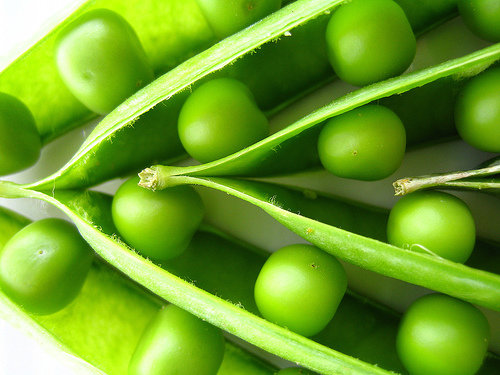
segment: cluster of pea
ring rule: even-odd
[[[106,10],[96,10],[82,16],[61,33],[56,50],[57,62],[61,76],[76,97],[96,113],[107,113],[138,89],[151,81],[153,76],[139,42],[130,26],[118,15]],[[67,305],[78,294],[91,262],[90,251],[71,225],[55,220],[44,220],[31,225],[10,240],[2,252],[0,273],[3,290],[28,310],[38,313],[52,313]],[[306,336],[316,335],[332,318],[345,291],[347,282],[342,266],[331,256],[312,246],[296,245],[278,250],[264,265],[255,285],[255,300],[261,314],[269,320]],[[327,32],[331,62],[338,76],[354,84],[363,85],[400,74],[410,64],[415,52],[415,38],[404,13],[394,2],[387,0],[355,1],[343,6],[332,15]],[[412,374],[440,373],[473,374],[478,370],[486,352],[489,333],[486,319],[471,305],[440,294],[418,300],[409,310],[398,334],[398,349],[402,361]],[[190,155],[202,162],[217,160],[254,143],[268,135],[267,121],[247,87],[236,80],[224,78],[207,82],[192,93],[183,106],[179,118],[179,139]],[[193,188],[173,187],[154,193],[137,186],[138,179],[130,179],[118,190],[113,200],[112,213],[114,222],[123,239],[143,255],[159,261],[179,256],[188,246],[203,217],[203,205]],[[335,118],[324,127],[319,139],[319,155],[324,166],[339,176],[371,180],[389,176],[399,166],[405,149],[404,127],[396,114],[382,106],[366,106]],[[388,240],[399,247],[420,248],[451,260],[463,262],[468,258],[474,245],[475,229],[470,213],[462,201],[442,193],[411,195],[396,205],[389,219]],[[146,331],[131,362],[130,373],[139,374],[172,370],[172,362],[182,363],[179,358],[169,359],[170,348],[159,347],[157,343],[184,336],[186,346],[200,355],[200,369],[188,369],[182,362],[184,372],[215,374],[222,360],[223,342],[220,331],[170,305],[162,311]],[[399,30],[383,39],[397,38],[381,55],[388,60],[371,64],[372,72],[365,68],[367,56],[354,56],[362,66],[351,60],[352,48],[343,50],[346,26],[342,23],[354,17],[366,17],[366,21],[388,23]],[[462,105],[466,100],[482,101],[471,90],[497,98],[498,71],[491,70],[470,83],[461,96],[457,112],[464,111],[459,131],[470,143],[491,151],[498,151],[498,140],[491,136],[477,140],[477,127],[470,120],[475,105]],[[461,362],[452,363],[433,359],[451,349],[439,347],[439,343],[416,344],[425,324],[437,324],[435,320],[441,320],[458,331],[467,343],[467,367]],[[368,133],[375,125],[391,144],[381,146],[390,157],[381,160],[379,149],[365,157],[361,144],[339,156],[330,152],[347,143],[345,138]],[[96,24],[106,30],[107,48],[114,47],[126,64],[106,67],[106,60],[99,60],[98,50],[89,54],[78,46],[92,44],[87,40],[90,30],[96,30]],[[433,241],[431,234],[437,227],[424,215],[427,209],[453,217],[463,224],[454,241],[443,243],[442,237]],[[36,259],[50,259],[38,263],[39,269],[30,269],[10,277],[9,269],[34,254]],[[25,293],[22,286],[27,278],[47,274],[45,267],[61,270],[50,274],[55,278],[45,284],[35,280],[36,288]],[[261,12],[245,23],[250,24],[281,5],[268,2]],[[20,103],[6,96],[6,103],[17,112],[27,112]],[[426,233],[413,234],[415,226],[422,222],[432,225]],[[223,26],[211,25],[221,38],[234,32]],[[216,9],[201,1],[208,20]],[[26,125],[33,122],[28,112],[24,117]],[[63,254],[56,250],[67,247],[74,249]],[[383,16],[375,20],[373,16],[382,10]],[[373,45],[365,49],[370,53],[377,49]],[[95,76],[94,71],[107,71],[101,76]],[[456,316],[452,323],[448,318],[449,313]],[[34,247],[41,237],[47,240]],[[177,327],[183,327],[186,332],[176,332]],[[57,233],[49,239],[45,233]],[[454,352],[450,356],[457,357],[463,354]],[[306,280],[298,286],[297,278]],[[486,91],[477,85],[488,85]],[[443,312],[437,319],[435,311]]]

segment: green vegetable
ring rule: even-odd
[[[330,172],[340,177],[364,180],[377,180],[387,177],[397,170],[401,163],[405,152],[406,144],[406,138],[404,126],[398,116],[392,111],[386,107],[374,105],[368,105],[335,117],[328,121],[321,131],[318,141],[318,152],[322,165]]]
[[[61,309],[70,303],[79,292],[84,282],[93,258],[91,249],[80,236],[74,226],[62,219],[44,219],[26,226],[9,240],[2,249],[0,255],[0,285],[2,289],[9,297],[28,311],[38,314],[51,314]]]
[[[496,67],[488,70],[480,75],[470,80],[461,91],[458,97],[455,107],[455,118],[457,130],[459,134],[466,142],[479,149],[484,151],[495,152],[500,152],[500,108],[500,68]]]
[[[218,38],[222,39],[256,22],[271,13],[277,10],[281,7],[281,0],[196,0],[203,12],[207,20],[215,34]]]
[[[299,244],[284,247],[271,255],[262,268],[255,284],[255,300],[262,315],[269,320],[305,336],[315,335],[325,327],[334,315],[347,287],[347,277],[341,264],[333,257],[312,246]]]
[[[73,95],[92,111],[103,114],[110,112],[125,99],[150,82],[153,78],[153,72],[138,38],[131,26],[121,16],[114,12],[106,9],[99,9],[90,11],[81,16],[63,29],[58,36],[55,49],[55,60],[61,77]]]
[[[219,159],[238,151],[266,137],[269,133],[268,120],[257,106],[254,97],[247,87],[237,80],[226,78],[220,78],[205,83],[199,87],[189,96],[181,110],[178,124],[180,141],[188,153],[197,160],[204,163]]]
[[[400,199],[392,209],[387,226],[387,233],[388,241],[393,245],[414,251],[424,252],[442,257],[456,262],[463,263],[468,259],[474,247],[476,230],[474,220],[470,210],[464,202],[455,196],[446,193],[432,191],[434,192],[419,192],[408,195]]]
[[[466,24],[474,33],[483,38],[492,42],[500,42],[500,3],[495,0],[458,0],[458,6],[460,14]]]
[[[426,375],[430,374],[451,375],[475,375],[482,363],[486,353],[490,336],[489,325],[483,314],[475,307],[465,302],[444,295],[432,294],[421,298],[412,304],[403,318],[397,337],[397,350],[404,365],[412,375]]]
[[[38,159],[40,154],[41,144],[40,137],[37,130],[34,119],[29,109],[23,103],[13,96],[4,93],[0,93],[0,175],[5,175],[20,171],[34,164]]]
[[[166,260],[177,256],[185,250],[203,218],[204,208],[200,196],[190,187],[177,187],[156,193],[140,188],[137,184],[139,178],[131,178],[120,186],[113,199],[112,210],[113,221],[120,234],[126,242],[144,256],[158,260]]]
[[[336,9],[327,25],[326,36],[329,58],[335,72],[343,80],[349,83],[360,86],[369,84],[401,74],[409,67],[415,55],[416,49],[416,41],[410,24],[404,12],[398,4],[391,0],[354,0]]]
[[[129,368],[129,375],[160,375],[169,373],[180,375],[189,375],[193,374],[202,375],[216,375],[221,364],[224,353],[224,339],[220,330],[177,307],[169,304],[158,313],[145,330],[132,357]]]

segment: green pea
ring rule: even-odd
[[[227,156],[244,148],[266,137],[269,132],[268,120],[256,104],[253,96],[249,89],[239,81],[228,78],[221,78],[204,83],[193,92],[182,107],[178,122],[179,136],[184,147],[189,154],[198,161],[205,163]]]
[[[4,93],[0,93],[0,175],[5,175],[20,171],[34,164],[39,158],[41,147],[41,140],[33,117],[26,105],[13,96]]]
[[[500,67],[489,70],[470,80],[464,87],[458,96],[455,108],[455,121],[457,130],[460,136],[469,144],[483,151],[496,152],[500,152]]]
[[[29,312],[37,314],[48,314],[56,312],[70,303],[80,291],[92,263],[93,253],[87,243],[83,240],[74,226],[64,220],[51,218],[38,221],[30,224],[22,229],[10,239],[0,253],[0,287],[12,300]]]
[[[150,82],[153,78],[153,72],[138,38],[131,26],[119,15],[112,11],[104,9],[97,9],[85,13],[61,31],[57,38],[55,49],[55,56],[57,68],[62,79],[73,95],[91,110],[101,114],[110,112],[125,99]]]
[[[474,306],[466,302],[445,295],[433,294],[422,297],[412,304],[404,316],[397,335],[397,351],[404,365],[412,375],[427,375],[431,374],[448,375],[474,375],[480,367],[486,354],[490,333],[488,322],[482,313]]]
[[[484,39],[494,42],[500,42],[500,2],[497,0],[458,0],[458,5],[459,11],[466,25],[477,35]]]
[[[347,284],[346,274],[341,264],[332,256],[313,246],[300,244],[283,247],[271,255],[262,268],[256,282],[254,292],[256,304],[263,317],[270,321],[280,325],[305,336],[311,336],[321,331],[332,318],[346,290]]]
[[[200,6],[207,21],[218,38],[222,39],[258,21],[281,7],[281,0],[197,0],[198,5]]]
[[[409,67],[416,53],[416,40],[410,25],[403,10],[393,0],[354,0],[341,6],[333,13],[326,30],[327,49],[330,61],[335,72],[343,80],[349,83],[360,86],[369,84],[401,74]]]
[[[112,205],[112,215],[114,223],[120,234],[128,244],[135,248],[139,253],[147,257],[158,260],[165,260],[173,258],[181,254],[187,247],[191,239],[201,222],[204,214],[204,208],[201,199],[195,190],[189,186],[172,187],[161,191],[154,192],[138,186],[139,179],[135,177],[122,184],[115,194]]]
[[[403,159],[406,146],[406,135],[404,127],[398,116],[388,108],[376,105],[368,105],[330,119],[325,125],[320,134],[318,141],[318,151],[320,160],[325,169],[340,177],[362,180],[377,180],[387,177],[397,170]]]
[[[225,344],[221,330],[203,321],[174,305],[169,305],[158,313],[146,328],[136,348],[129,365],[129,375],[162,375],[166,374],[187,375],[216,375],[223,359]]]
[[[457,197],[446,193],[435,191],[424,191],[410,194],[401,198],[392,209],[389,216],[387,227],[387,236],[390,243],[396,246],[417,251],[430,252],[453,261],[463,263],[468,259],[473,250],[475,242],[475,224],[471,212],[465,203]]]

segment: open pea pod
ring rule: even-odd
[[[240,338],[269,352],[323,374],[390,374],[388,371],[333,350],[260,318],[238,306],[213,295],[170,273],[138,255],[115,236],[105,233],[110,217],[110,212],[99,208],[105,198],[94,192],[56,191],[48,194],[24,188],[19,185],[8,182],[0,182],[0,195],[9,198],[34,198],[48,202],[63,211],[75,224],[83,237],[104,260],[159,297],[168,301]]]
[[[35,35],[33,45],[0,73],[0,91],[10,93],[23,101],[34,114],[42,140],[46,142],[95,116],[72,96],[60,78],[54,62],[54,43],[57,33],[81,14],[95,8],[107,8],[121,14],[131,25],[137,34],[156,73],[162,74],[217,41],[195,0],[133,0],[126,3],[114,0],[80,0],[75,2],[74,12],[65,16],[51,32],[37,40]],[[293,69],[286,74],[288,88],[294,86],[292,92],[282,92],[277,95],[283,101],[298,93],[294,92],[316,84],[332,75],[325,53],[309,53],[309,49],[325,43],[320,34],[313,34],[302,41],[297,41],[301,47],[306,49],[300,54],[285,53],[296,47],[293,42],[285,42],[290,45],[282,51],[269,52],[274,56],[285,55],[287,59],[280,59],[280,68],[267,64],[271,69],[266,78],[262,77],[255,87],[256,93],[262,92],[262,84],[283,74],[274,74],[285,66]],[[397,0],[405,11],[415,31],[421,32],[443,21],[456,13],[456,0],[419,1],[418,6],[405,0]],[[242,64],[230,73],[243,77],[249,70],[244,66],[262,62],[261,57]],[[264,97],[257,95],[259,102],[271,107],[275,105],[271,93],[265,93]],[[299,66],[304,68],[304,64],[311,69],[300,71],[298,82],[291,83],[296,79]],[[292,1],[283,1],[284,5]],[[317,56],[316,60],[310,57]]]
[[[141,137],[142,124],[136,123],[138,129],[132,130],[130,123],[159,103],[190,87],[211,73],[242,79],[253,90],[258,102],[272,108],[320,83],[333,77],[326,55],[322,36],[329,16],[324,15],[344,0],[300,0],[289,5],[258,23],[206,50],[162,76],[127,100],[101,122],[74,157],[58,172],[35,184],[39,189],[47,189],[55,185],[60,188],[72,188],[91,185],[130,172],[140,163],[151,164],[153,159],[167,159],[180,154],[177,136],[164,137],[163,133],[151,138],[150,134],[157,131],[145,131],[149,134]],[[416,31],[421,31],[454,15],[454,1],[444,0],[433,4],[423,1],[420,7],[416,8],[402,1],[401,5],[405,9]],[[142,152],[135,152],[125,160],[114,163],[107,162],[110,153],[123,153],[123,147],[114,144],[124,138],[139,140],[139,144],[156,143],[163,139],[164,145],[161,149],[170,151],[157,152],[154,158],[149,155],[143,157]],[[175,132],[177,110],[168,103],[167,127]],[[274,43],[265,43],[288,33],[292,34]],[[247,53],[263,46],[255,55]],[[295,50],[302,50],[299,55]],[[258,72],[254,66],[259,66]]]
[[[84,285],[77,298],[69,306],[54,314],[40,316],[27,313],[8,299],[0,289],[0,317],[27,333],[56,356],[63,356],[78,373],[93,374],[125,374],[131,357],[146,326],[162,306],[162,301],[140,288],[108,265],[97,259],[92,265]],[[275,374],[275,368],[228,341],[226,345],[224,360],[218,374],[265,375]],[[0,249],[13,234],[29,223],[28,219],[4,208],[0,208]],[[92,215],[100,223],[104,228],[111,229],[105,215],[100,215],[101,210],[108,211],[109,197],[95,193],[93,201],[95,205]],[[203,239],[204,232],[200,232],[189,249],[191,256],[201,253],[205,244],[199,241],[199,237]],[[89,199],[83,193],[66,193],[64,198],[76,204],[80,204]],[[215,240],[223,241],[220,237],[213,235]]]
[[[437,257],[426,254],[413,252],[341,229],[337,223],[333,226],[293,212],[293,208],[289,208],[282,204],[274,186],[259,182],[235,179],[185,176],[170,176],[159,181],[148,175],[145,180],[145,184],[160,189],[168,187],[187,184],[203,186],[221,191],[244,200],[261,208],[286,227],[313,244],[337,257],[362,268],[417,285],[423,286],[500,312],[500,275],[490,273],[475,269]]]
[[[101,262],[96,261],[91,270],[87,282],[76,301],[60,312],[49,316],[30,316],[14,305],[0,293],[0,315],[27,331],[32,331],[45,346],[54,343],[56,351],[78,356],[87,362],[79,364],[89,368],[83,373],[123,373],[143,327],[156,311],[160,302],[119,275]],[[162,265],[165,269],[205,290],[252,312],[258,314],[253,297],[253,288],[258,274],[269,253],[237,240],[213,228],[205,226],[196,234],[186,252],[178,258],[166,262]],[[395,348],[395,339],[399,322],[399,315],[354,293],[348,293],[344,298],[331,322],[314,340],[362,360],[378,364],[381,368],[406,374],[397,356]],[[290,200],[296,201],[296,207],[314,216],[321,216],[323,220],[340,223],[359,232],[380,235],[379,231],[367,228],[384,227],[387,216],[386,212],[322,197],[304,196],[278,187],[274,190],[280,196],[275,200],[288,205]],[[64,192],[55,196],[106,232],[113,233],[113,227],[109,220],[109,197],[98,193]],[[273,373],[273,368],[228,342],[224,361],[218,374],[232,374],[253,375]],[[6,210],[0,210],[0,228],[12,235],[29,221]],[[489,354],[479,374],[494,374],[500,362],[494,354]],[[479,266],[492,262],[495,252],[482,245],[480,253],[486,256],[476,261]],[[100,342],[96,346],[96,336]]]
[[[433,83],[440,79],[449,77],[453,79],[459,79],[477,74],[500,59],[500,44],[496,44],[465,56],[428,68],[374,84],[349,93],[302,118],[284,129],[251,146],[231,155],[209,163],[187,167],[155,166],[143,172],[144,186],[150,186],[154,189],[166,185],[169,177],[177,175],[200,176],[256,175],[262,175],[286,172],[297,165],[302,166],[309,163],[311,156],[304,156],[304,150],[300,145],[309,145],[315,138],[315,132],[319,131],[318,127],[324,120],[380,99],[404,93],[412,89]]]

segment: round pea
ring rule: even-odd
[[[222,78],[208,81],[196,89],[187,99],[180,112],[178,126],[179,136],[184,147],[191,156],[202,163],[209,162],[227,156],[244,148],[266,137],[269,132],[268,120],[256,104],[253,96],[249,89],[242,83],[236,80],[228,78]]]
[[[0,252],[0,287],[10,298],[29,312],[39,314],[51,314],[61,309],[70,303],[78,294],[84,282],[91,265],[93,257],[93,253],[87,243],[83,240],[74,226],[64,220],[51,218],[34,222],[23,228],[8,241]]]
[[[268,320],[305,336],[311,336],[321,331],[332,318],[346,290],[347,284],[346,274],[341,264],[332,256],[313,246],[299,244],[283,247],[271,255],[262,268],[257,279],[254,292],[256,304],[262,316]]]
[[[387,177],[397,170],[403,159],[406,146],[406,134],[403,124],[397,115],[386,107],[375,105],[367,105],[332,118],[325,125],[320,134],[318,141],[318,151],[320,160],[325,169],[340,177],[362,180],[377,180]]]
[[[138,186],[139,179],[135,177],[122,184],[115,194],[112,205],[112,215],[114,223],[120,234],[128,244],[135,248],[141,255],[158,260],[165,260],[173,258],[181,254],[187,247],[191,239],[201,222],[204,214],[204,208],[201,199],[195,190],[189,186],[177,186],[154,192]]]
[[[469,144],[481,150],[491,152],[500,152],[500,68],[497,67],[489,70],[472,79],[464,86],[459,95],[455,107],[455,121],[457,130],[460,136]]]
[[[129,365],[129,375],[162,375],[166,374],[187,375],[216,375],[223,359],[225,344],[221,330],[203,321],[174,305],[169,305],[159,312],[146,328],[136,348]]]
[[[474,375],[480,367],[486,354],[490,333],[488,322],[482,313],[474,306],[466,302],[445,295],[433,294],[422,297],[414,302],[406,312],[401,322],[397,336],[397,352],[403,364],[411,375],[427,375],[431,374],[448,375]]]
[[[39,158],[41,147],[41,140],[33,117],[26,105],[16,98],[5,93],[0,93],[0,175],[5,175],[17,172],[27,168],[35,163]]]
[[[281,7],[281,0],[197,0],[198,5],[200,6],[207,21],[218,38],[222,39],[258,21]]]
[[[500,42],[500,2],[497,0],[459,0],[458,5],[459,11],[465,23],[474,33],[482,38],[492,42]]]
[[[62,30],[58,35],[55,48],[55,59],[60,76],[73,95],[92,111],[102,114],[110,112],[125,99],[150,82],[153,78],[153,72],[150,66],[145,53],[136,34],[128,22],[115,12],[105,9],[97,9],[85,13]]]
[[[328,24],[326,32],[327,50],[330,61],[335,72],[343,80],[349,83],[360,86],[369,84],[401,74],[409,67],[416,53],[416,41],[413,32],[404,12],[398,4],[391,0],[354,0],[341,6],[335,10]]]
[[[453,261],[463,263],[468,259],[473,250],[475,242],[475,224],[471,212],[465,203],[457,197],[446,193],[435,191],[425,191],[410,194],[401,198],[392,209],[389,216],[387,227],[387,236],[390,243],[396,246],[417,251],[430,252]]]

